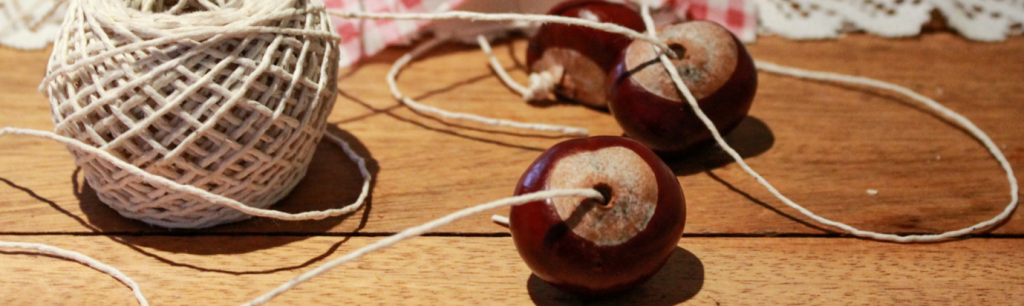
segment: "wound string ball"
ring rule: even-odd
[[[71,2],[40,90],[49,96],[56,133],[92,146],[151,174],[235,200],[255,208],[265,208],[284,197],[303,178],[335,100],[339,54],[331,21],[322,4],[304,0],[244,1],[156,1],[86,0]],[[179,228],[201,228],[248,218],[249,214],[214,203],[197,195],[154,184],[122,167],[69,145],[90,186],[95,189],[101,200],[124,216],[160,226]]]

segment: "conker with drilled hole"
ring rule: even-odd
[[[629,37],[586,27],[552,23],[541,26],[529,42],[527,50],[527,66],[531,73],[548,73],[556,84],[554,91],[558,97],[592,107],[603,109],[608,107],[607,90],[611,83],[607,78],[608,73],[615,65],[620,52],[632,41]],[[585,0],[583,1],[569,1],[558,5],[550,10],[548,14],[564,16],[617,24],[641,32],[644,27],[643,20],[637,11],[627,5],[602,1]]]
[[[565,141],[550,148],[537,159],[522,176],[515,191],[516,196],[545,190],[593,188],[605,195],[605,202],[581,197],[562,197],[532,202],[512,207],[509,218],[511,233],[519,254],[538,278],[567,291],[585,295],[601,295],[623,291],[646,281],[663,266],[681,238],[685,222],[685,202],[679,182],[666,164],[652,151],[636,141],[616,136],[598,136]]]
[[[645,41],[636,40],[625,49],[610,76],[614,83],[610,95],[610,111],[628,136],[641,142],[660,154],[669,155],[684,153],[694,148],[713,142],[710,132],[684,99],[660,61],[653,45]],[[756,92],[757,76],[753,61],[743,44],[726,29],[715,23],[704,21],[695,21],[665,27],[658,32],[658,37],[671,47],[681,58],[671,60],[702,110],[712,121],[721,134],[727,134],[746,117]]]

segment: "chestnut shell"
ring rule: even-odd
[[[512,207],[510,214],[510,228],[517,250],[526,263],[540,279],[564,290],[584,295],[601,295],[619,292],[644,282],[656,273],[665,263],[681,237],[685,223],[685,200],[679,183],[672,171],[656,154],[640,143],[630,139],[614,136],[597,136],[565,141],[550,148],[537,159],[522,176],[515,191],[516,196],[545,190],[552,165],[562,158],[583,151],[596,151],[604,148],[618,146],[632,150],[651,167],[658,185],[657,206],[646,228],[621,244],[613,246],[599,246],[575,234],[561,218],[549,200],[532,202]],[[590,188],[594,186],[579,186],[579,188]],[[610,185],[616,182],[605,182]]]
[[[634,72],[630,71],[625,59],[627,51],[623,51],[620,55],[617,65],[610,73],[610,78],[615,81],[611,89],[609,106],[612,114],[628,136],[641,142],[659,154],[671,156],[680,155],[709,144],[714,141],[710,132],[686,101],[673,101],[648,92],[632,78]],[[712,94],[705,97],[695,96],[700,107],[723,135],[729,133],[747,116],[756,92],[757,82],[757,75],[753,60],[744,46],[732,33],[725,31],[735,43],[737,48],[737,57],[736,66],[728,81]],[[651,64],[661,67],[661,62],[653,58]]]
[[[619,55],[625,47],[629,45],[632,39],[624,35],[606,32],[588,27],[551,23],[542,25],[529,42],[526,53],[527,66],[531,72],[536,72],[535,64],[549,48],[562,48],[576,51],[590,60],[606,74],[602,75],[577,75],[570,71],[564,72],[563,78],[575,78],[575,83],[611,84],[606,75],[616,64]],[[637,11],[630,7],[622,4],[603,1],[585,0],[564,2],[552,8],[547,14],[579,18],[584,10],[589,11],[602,22],[611,22],[638,31],[643,31],[644,25],[642,18]],[[576,99],[572,89],[556,87],[555,94],[561,99],[579,102],[590,106],[602,108],[607,107],[607,98],[602,101],[591,101]],[[607,86],[600,86],[602,91],[599,96],[606,97]],[[560,84],[563,80],[557,80]]]

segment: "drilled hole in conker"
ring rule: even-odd
[[[686,49],[683,45],[676,43],[674,44],[670,44],[668,45],[670,50],[674,53],[677,59],[681,59],[685,58],[686,54]]]
[[[593,186],[593,190],[594,189],[600,193],[604,197],[603,201],[598,202],[599,205],[605,207],[609,206],[611,201],[612,195],[612,188],[608,184],[604,183],[600,183]]]

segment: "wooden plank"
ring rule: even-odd
[[[849,239],[798,238],[684,238],[664,269],[647,284],[621,296],[585,301],[560,291],[536,279],[522,262],[508,237],[420,237],[341,266],[280,296],[268,305],[522,305],[532,303],[543,305],[605,304],[612,305],[758,305],[783,303],[793,305],[869,305],[888,304],[911,305],[1020,305],[1024,299],[1022,274],[1024,239],[975,239],[941,244],[901,245]],[[301,237],[216,236],[186,237],[162,236],[130,237],[4,236],[0,239],[50,243],[83,253],[114,266],[137,281],[152,305],[237,305],[263,293],[285,281],[320,264],[380,238]],[[27,253],[2,253],[0,263],[0,302],[7,305],[72,304],[79,305],[133,305],[129,290],[112,278],[75,263]]]
[[[958,129],[887,93],[762,74],[758,94],[750,118],[732,138],[749,157],[747,161],[790,197],[821,215],[871,230],[904,233],[937,232],[965,227],[996,215],[1010,199],[1004,175],[980,145]],[[351,216],[311,222],[253,220],[203,231],[208,232],[346,233],[356,230],[366,233],[389,233],[422,223],[467,206],[509,196],[525,167],[543,150],[563,138],[523,134],[507,130],[487,131],[473,124],[447,124],[415,114],[391,98],[382,80],[391,64],[406,49],[392,49],[342,73],[339,99],[331,117],[332,131],[353,140],[361,152],[368,153],[376,176],[370,208]],[[1024,163],[1024,109],[1017,104],[1024,98],[1024,66],[1018,64],[1024,47],[1024,38],[1015,37],[1004,43],[984,44],[965,41],[950,33],[932,33],[915,39],[891,40],[859,35],[821,42],[796,42],[766,37],[749,47],[755,58],[801,67],[867,76],[905,85],[958,110],[988,132],[1018,170]],[[6,233],[100,231],[110,233],[161,232],[165,230],[124,219],[98,201],[90,188],[82,185],[70,157],[61,146],[35,139],[0,137],[0,229]],[[520,100],[492,76],[481,53],[476,48],[448,46],[415,63],[399,78],[400,89],[421,102],[450,110],[518,120],[589,127],[594,135],[614,135],[622,133],[607,113],[570,105],[530,106]],[[709,152],[674,163],[688,201],[688,233],[717,234],[817,234],[823,231],[790,219],[803,220],[720,155]],[[25,52],[2,49],[0,55],[3,62],[13,62],[11,73],[0,75],[0,125],[52,129],[46,100],[34,92],[49,51]],[[321,144],[309,176],[278,208],[291,212],[340,206],[354,200],[360,182],[353,166],[334,147]],[[450,232],[485,233],[500,231],[484,216],[445,229]],[[1023,234],[1024,224],[1018,215],[995,233]],[[507,43],[495,47],[506,66],[513,67]],[[517,39],[512,48],[515,58],[522,58],[525,42]],[[525,74],[517,69],[512,76],[523,81]],[[878,195],[868,195],[867,189],[879,190]]]

